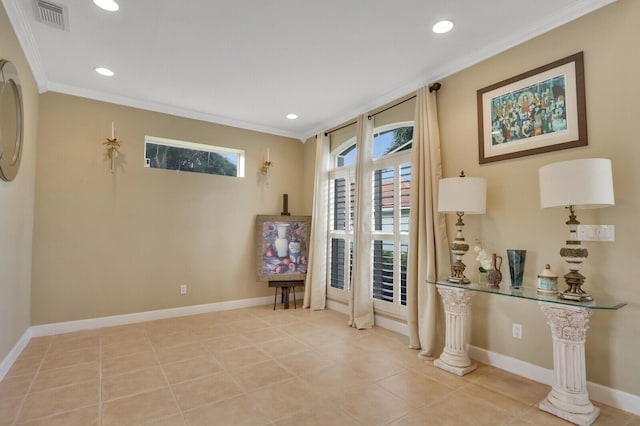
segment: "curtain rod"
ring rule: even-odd
[[[410,100],[415,99],[417,95],[414,95],[410,97],[388,107],[375,113],[368,115],[369,120],[379,114],[402,104]],[[440,82],[436,82],[429,86],[429,92],[438,92],[442,86]],[[357,121],[349,123],[335,129],[325,132],[325,136],[327,136],[331,133],[340,130],[357,123]]]

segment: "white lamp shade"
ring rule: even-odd
[[[583,159],[566,161],[550,164],[539,169],[540,201],[542,208],[574,206],[578,209],[596,208],[614,205],[614,196],[611,161],[607,159],[597,158],[593,159]]]
[[[482,178],[470,177],[443,178],[439,182],[438,211],[444,213],[450,213],[463,212],[466,214],[484,214],[486,210],[486,180]]]

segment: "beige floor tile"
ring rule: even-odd
[[[98,380],[95,381],[70,385],[51,389],[39,392],[28,393],[22,410],[19,419],[20,423],[35,419],[71,411],[98,404],[99,400],[99,389]]]
[[[142,423],[142,425],[147,426],[182,426],[187,425],[181,413],[178,415],[174,415],[160,419],[156,419],[146,422]]]
[[[362,386],[368,383],[372,383],[372,381],[360,372],[349,368],[341,363],[334,363],[310,373],[299,376],[308,383],[323,397],[332,397],[345,391],[349,388],[355,386]]]
[[[99,426],[99,405],[89,406],[78,410],[71,411],[56,415],[42,418],[23,423],[19,423],[20,426]]]
[[[473,383],[468,383],[457,390],[457,395],[463,396],[474,397],[482,400],[487,404],[492,406],[495,408],[507,411],[514,416],[519,416],[527,410],[532,404],[524,403],[518,400]],[[537,407],[537,401],[534,405]]]
[[[271,326],[270,324],[260,319],[256,318],[247,319],[230,323],[231,328],[235,330],[236,332],[241,334],[245,332],[253,331],[267,328]]]
[[[254,344],[258,344],[270,341],[275,340],[281,339],[289,335],[284,331],[279,328],[273,327],[263,329],[248,331],[241,334]]]
[[[22,396],[16,397],[6,398],[0,399],[0,426],[5,426],[12,425],[17,415],[23,400]]]
[[[103,378],[102,383],[102,400],[107,401],[150,391],[162,388],[168,387],[165,377],[160,367],[152,367],[154,368],[133,371],[118,375],[111,375]]]
[[[632,421],[634,416],[630,413],[625,412],[603,404],[598,403],[594,403],[594,406],[600,408],[600,414],[597,419],[597,426],[603,426],[626,425]]]
[[[115,375],[142,369],[144,369],[159,365],[156,356],[152,350],[140,352],[115,358],[102,359],[102,370],[103,378]]]
[[[151,343],[148,338],[141,339],[143,338],[129,341],[122,341],[115,343],[102,346],[102,355],[103,359],[114,358],[141,352],[147,352],[153,350]]]
[[[67,367],[78,364],[92,362],[98,362],[100,357],[99,347],[86,348],[72,351],[48,353],[45,357],[42,366],[43,370]]]
[[[203,326],[193,329],[192,331],[194,335],[201,339],[211,339],[224,337],[231,336],[235,336],[237,332],[227,325],[223,324],[211,324],[207,326]]]
[[[33,376],[29,375],[25,375],[21,376],[17,376],[7,377],[0,382],[0,400],[7,398],[12,398],[24,396],[29,388],[33,380]]]
[[[156,355],[161,364],[165,364],[175,362],[182,361],[207,355],[207,353],[201,344],[197,341],[180,345],[163,348],[155,348]]]
[[[36,376],[32,386],[29,392],[36,392],[57,387],[86,382],[96,382],[99,378],[99,362],[89,362],[56,369],[42,370]]]
[[[225,369],[230,370],[234,370],[270,360],[270,357],[257,347],[252,346],[248,347],[242,348],[216,353],[215,358],[221,362]]]
[[[376,384],[364,387],[357,386],[352,388],[340,397],[339,403],[342,410],[361,423],[368,425],[382,425],[387,424],[407,414],[410,410],[410,406],[408,402],[396,396]]]
[[[75,340],[81,338],[100,336],[101,330],[99,329],[87,329],[85,330],[81,330],[73,332],[61,334],[53,336],[53,343],[59,342],[67,340]]]
[[[507,425],[517,418],[506,410],[496,408],[477,397],[455,391],[445,398],[435,403],[422,408],[421,411],[432,419],[433,424],[444,425],[462,425],[469,424],[481,426],[486,425]],[[495,398],[502,398],[502,395],[495,393]]]
[[[185,413],[185,418],[189,426],[210,426],[215,424],[240,426],[267,425],[271,422],[255,407],[250,403],[249,398],[245,395],[241,395],[236,397],[200,407]]]
[[[166,388],[125,398],[115,400],[103,403],[102,416],[102,426],[137,424],[159,419],[179,414],[179,410],[172,393],[168,388]]]
[[[43,357],[38,355],[39,356],[32,356],[18,357],[13,364],[7,373],[5,377],[26,376],[34,377],[36,373],[40,367],[42,363]]]
[[[119,327],[115,327],[106,331],[101,334],[101,342],[103,346],[105,346],[145,340],[148,338],[146,330],[142,327],[137,325],[134,327],[128,326]]]
[[[333,401],[326,401],[314,405],[310,408],[299,411],[274,422],[278,426],[357,426],[362,424],[355,421],[352,417],[336,406],[337,404]]]
[[[48,350],[53,339],[50,335],[45,337],[36,337],[31,339],[27,345],[23,350],[20,355],[26,357],[39,356],[43,356]]]
[[[70,351],[89,348],[96,349],[100,344],[100,335],[90,335],[88,336],[81,336],[73,338],[59,339],[54,340],[50,347],[49,352],[50,353],[61,351]]]
[[[435,403],[443,398],[446,398],[453,390],[445,385],[439,383],[421,376],[408,372],[404,372],[399,374],[386,378],[377,382],[379,386],[410,403],[412,407],[417,408]]]
[[[509,397],[520,401],[529,405],[537,403],[545,397],[550,392],[550,387],[546,385],[531,381],[523,377],[517,376],[496,368],[487,366],[482,366],[478,368],[478,374],[473,374],[469,375],[468,380]]]
[[[182,345],[197,342],[197,337],[190,330],[169,334],[161,334],[154,336],[150,337],[152,344],[156,349],[160,348],[164,348]]]
[[[257,346],[272,357],[286,356],[286,355],[298,353],[310,349],[307,345],[296,339],[291,337],[286,337],[284,338],[262,343]]]
[[[247,394],[252,405],[260,409],[266,416],[272,420],[276,420],[287,416],[293,413],[310,407],[316,403],[319,399],[317,394],[310,386],[300,379],[293,379],[264,387],[260,389]]]
[[[270,360],[232,371],[231,373],[241,384],[245,391],[251,391],[272,384],[289,379],[293,378],[290,372],[277,363],[276,361]]]
[[[328,358],[310,350],[304,351],[293,354],[277,357],[276,358],[278,362],[279,362],[294,374],[300,376],[306,374],[310,374],[324,367],[328,366],[331,362]]]
[[[205,340],[201,342],[202,346],[208,351],[215,355],[220,352],[241,348],[245,348],[253,345],[251,341],[242,335],[232,335],[228,336]]]
[[[242,391],[235,380],[229,373],[223,372],[216,374],[185,382],[171,386],[180,406],[183,411],[189,410],[199,406],[209,404],[240,395]]]
[[[204,356],[183,361],[163,365],[162,367],[170,383],[174,384],[189,380],[190,380],[217,373],[223,370],[222,366],[212,356]]]
[[[540,410],[537,405],[528,407],[514,419],[508,423],[511,426],[537,426],[541,425],[550,426],[570,426],[570,423],[560,418],[546,412]]]

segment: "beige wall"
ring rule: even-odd
[[[525,276],[526,286],[535,286],[536,276],[548,262],[556,272],[563,274],[568,270],[557,253],[566,238],[566,212],[561,209],[539,209],[538,170],[542,165],[569,159],[593,157],[611,158],[613,166],[616,205],[609,208],[580,212],[578,218],[584,224],[612,224],[616,226],[616,241],[612,243],[585,243],[591,254],[581,270],[587,277],[585,288],[597,295],[605,295],[630,304],[619,311],[594,311],[587,339],[587,379],[640,396],[640,347],[636,329],[640,321],[640,299],[634,265],[640,233],[636,220],[640,205],[640,176],[637,162],[640,157],[640,145],[637,134],[640,60],[637,43],[640,38],[640,1],[621,0],[613,4],[443,80],[438,102],[444,173],[446,177],[456,176],[463,168],[467,175],[485,177],[488,182],[487,215],[466,217],[466,238],[472,245],[477,237],[491,251],[505,256],[507,248],[527,249]],[[482,165],[478,165],[476,90],[579,51],[584,50],[589,146]],[[509,298],[476,295],[473,302],[472,344],[548,368],[552,367],[552,346],[549,328],[537,303]],[[514,322],[523,324],[523,340],[511,338],[511,326]],[[465,263],[476,266],[473,254],[466,254]],[[509,285],[507,264],[501,269],[506,278],[502,285]],[[454,234],[450,218],[450,238]]]
[[[6,356],[30,325],[30,295],[33,210],[37,131],[38,127],[38,91],[29,67],[7,17],[4,7],[0,5],[0,58],[12,61],[16,66],[22,86],[24,117],[24,143],[20,168],[14,182],[0,181],[0,355],[0,361]]]
[[[289,193],[289,210],[294,214],[304,214],[302,173],[305,147],[296,140],[54,93],[47,93],[41,96],[39,150],[37,169],[33,256],[32,325],[271,295],[266,283],[255,281],[254,222],[256,214],[278,214],[282,208],[282,193]],[[246,177],[240,178],[143,168],[145,135],[244,149],[246,154]],[[103,141],[110,135],[112,120],[116,127],[116,135],[122,142],[117,171],[111,175]],[[260,182],[258,169],[268,146],[274,165],[268,187]],[[180,284],[188,284],[188,294],[180,296]]]

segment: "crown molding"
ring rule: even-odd
[[[1,0],[4,6],[12,26],[20,44],[37,85],[39,93],[45,93],[48,89],[48,82],[45,71],[38,48],[29,23],[27,12],[23,7],[23,3],[18,0]]]

